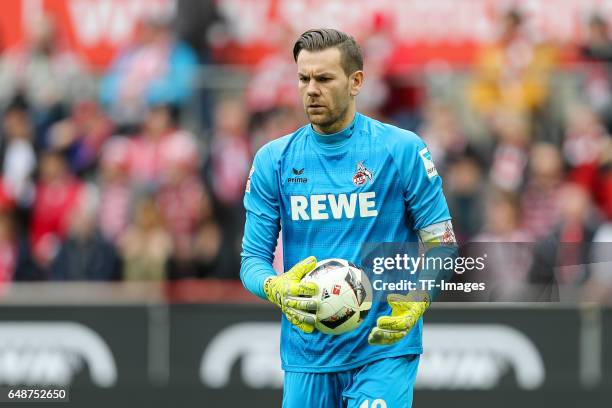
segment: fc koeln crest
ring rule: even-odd
[[[372,181],[373,177],[373,173],[364,166],[363,161],[357,162],[357,169],[353,177],[353,182],[356,186],[360,186],[364,184],[368,181]]]

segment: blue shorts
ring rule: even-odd
[[[284,383],[283,408],[408,408],[412,407],[413,391],[420,355],[408,355],[398,357],[381,359],[351,370],[332,373],[311,373],[285,372]]]

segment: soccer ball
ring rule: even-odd
[[[318,285],[318,293],[314,296],[318,303],[315,327],[321,332],[334,335],[345,333],[358,327],[366,317],[372,305],[372,287],[365,273],[355,265],[343,259],[328,259],[318,262],[314,270],[304,277],[302,281],[312,281]]]

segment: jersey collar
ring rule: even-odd
[[[347,127],[340,131],[332,134],[322,134],[314,130],[312,124],[308,126],[309,133],[313,136],[313,138],[316,142],[324,147],[337,147],[341,146],[350,139],[353,134],[356,127],[358,127],[359,121],[361,116],[357,111],[351,123]]]

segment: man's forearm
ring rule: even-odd
[[[240,276],[242,282],[245,288],[255,295],[265,300],[267,299],[263,288],[265,280],[269,277],[277,276],[273,268],[271,263],[258,257],[252,256],[243,256],[241,265]]]
[[[443,222],[431,225],[419,231],[418,233],[422,243],[425,247],[424,262],[425,267],[419,271],[419,280],[424,281],[432,281],[436,283],[427,291],[430,302],[434,300],[439,294],[442,281],[449,281],[453,279],[454,269],[443,268],[447,259],[455,259],[458,255],[458,247],[452,225],[451,220]],[[427,261],[432,259],[434,262]]]

